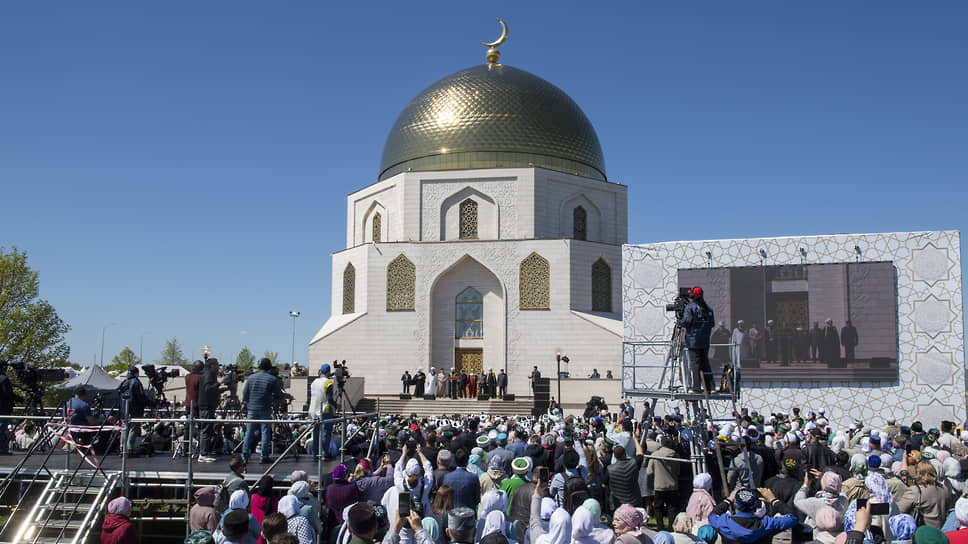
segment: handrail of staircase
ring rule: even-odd
[[[24,456],[15,472],[22,470],[22,466],[37,447],[46,441],[50,447],[40,467],[49,474],[48,475],[51,480],[54,478],[54,474],[47,468],[47,464],[56,449],[56,444],[49,444],[49,439],[52,435],[48,435],[48,427],[46,424],[41,434],[31,447]],[[22,496],[26,496],[37,481],[40,471],[35,471]],[[0,529],[0,534],[3,534],[14,517],[13,512],[11,512]],[[60,414],[56,412],[50,416],[50,422]],[[9,476],[11,484],[13,481],[13,472]],[[6,487],[0,492],[0,496],[6,492]]]
[[[86,494],[98,472],[105,478],[105,484],[99,492],[92,507],[87,514],[82,525],[82,529],[86,526],[88,519],[93,512],[97,512],[97,503],[104,491],[104,487],[113,480],[103,471],[102,466],[108,455],[102,455],[98,461],[93,475],[87,481],[81,494],[82,496]],[[82,459],[71,475],[67,486],[70,486],[85,461],[82,454]],[[72,519],[76,513],[82,499],[80,498],[75,503],[70,513],[67,517],[68,522]],[[112,433],[106,451],[110,451],[114,444],[120,433]],[[58,535],[58,540],[63,537],[64,531],[68,528],[66,522]],[[100,433],[106,421],[102,421],[97,432]],[[77,542],[76,536],[73,542]]]

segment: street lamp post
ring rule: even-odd
[[[143,364],[143,339],[146,333],[142,333],[140,336],[139,341],[139,364]]]
[[[290,363],[291,365],[295,364],[294,354],[295,338],[295,326],[296,320],[300,315],[300,311],[290,311],[289,314],[292,319],[292,343]]]
[[[116,325],[113,321],[112,323],[107,324],[102,327],[101,343],[100,350],[100,359],[99,366],[103,367],[104,346],[106,329],[111,326]]]
[[[201,348],[204,362],[205,361],[207,361],[211,352],[211,348],[206,345]]]
[[[569,363],[569,358],[566,356],[562,356],[560,351],[556,354],[557,364],[557,401],[560,406],[562,402],[561,393],[561,362]]]

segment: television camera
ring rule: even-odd
[[[39,414],[42,409],[42,399],[44,391],[44,384],[63,381],[67,377],[64,369],[58,368],[38,368],[21,361],[0,361],[0,366],[7,366],[14,370],[21,389],[25,396],[25,408],[28,413]]]
[[[148,379],[151,386],[156,392],[159,399],[164,399],[164,386],[170,377],[176,377],[180,375],[179,371],[176,369],[163,369],[159,370],[152,364],[145,364],[141,366]]]
[[[672,303],[666,304],[665,308],[667,312],[675,312],[677,319],[681,319],[687,305],[691,302],[692,298],[689,292],[691,288],[685,287],[680,287],[678,293]]]
[[[344,360],[340,362],[334,360],[333,365],[334,370],[333,373],[333,379],[341,390],[344,386],[346,381],[350,376],[346,361]]]
[[[220,392],[227,392],[230,398],[235,399],[239,398],[237,392],[239,380],[239,372],[236,364],[228,364],[222,366],[219,373],[220,377],[224,377],[223,386]]]

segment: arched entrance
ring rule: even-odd
[[[496,372],[505,365],[505,301],[504,290],[496,275],[476,260],[468,256],[464,256],[437,277],[431,290],[431,356],[430,365],[448,371],[452,367],[480,373],[491,368]]]

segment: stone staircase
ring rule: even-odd
[[[536,404],[531,397],[517,397],[512,401],[505,401],[500,399],[488,400],[439,398],[435,400],[413,399],[403,400],[396,396],[379,396],[379,411],[383,414],[416,414],[421,417],[448,416],[455,414],[469,415],[478,414],[507,416],[514,415],[532,415]],[[377,411],[377,397],[364,397],[356,406],[358,412],[366,412]]]

